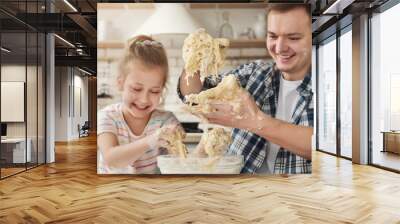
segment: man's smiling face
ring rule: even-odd
[[[311,65],[311,53],[312,49],[311,45],[312,41],[310,15],[302,8],[295,8],[286,12],[271,11],[268,16],[267,43],[267,48],[270,54],[276,63],[278,69],[287,74],[296,76],[300,73],[307,71]]]

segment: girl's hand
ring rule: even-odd
[[[185,133],[183,129],[180,125],[176,124],[167,124],[169,125],[162,126],[161,129],[159,129],[161,133],[160,137],[164,139],[166,139],[170,136],[176,134],[174,133],[179,132],[183,134]],[[183,135],[182,137],[184,137]]]
[[[160,128],[151,134],[147,136],[148,140],[147,141],[150,149],[157,149],[161,147],[168,148],[169,146],[168,142],[167,141],[168,137],[174,134],[174,132],[178,130],[178,129],[182,129],[181,127],[175,124],[173,125],[167,125]]]

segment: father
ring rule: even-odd
[[[291,4],[283,5],[279,4],[268,7],[268,22],[266,44],[269,53],[275,62],[271,65],[259,60],[241,66],[221,76],[216,80],[206,78],[202,83],[198,74],[186,80],[187,74],[183,71],[178,84],[178,93],[182,100],[186,94],[197,93],[205,89],[215,87],[224,75],[233,74],[237,77],[242,87],[246,90],[241,93],[241,112],[234,111],[229,104],[219,102],[211,105],[215,112],[203,114],[210,122],[234,128],[232,134],[232,142],[228,150],[230,154],[244,155],[245,163],[242,173],[271,173],[280,174],[311,173],[311,147],[313,128],[313,96],[310,71],[311,63],[312,40],[311,29],[311,18],[309,6],[305,4]]]

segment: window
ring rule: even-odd
[[[352,158],[352,35],[351,26],[349,26],[347,32],[346,28],[344,32],[339,38],[340,44],[340,155],[345,157]]]
[[[333,37],[328,39],[326,43],[319,44],[318,53],[318,100],[318,149],[324,151],[336,154],[336,40],[334,35]]]
[[[1,83],[0,88],[2,96],[1,97],[13,95],[15,100],[13,103],[9,98],[8,106],[3,100],[0,106],[1,115],[5,115],[1,118],[1,123],[4,128],[2,135],[2,140],[0,146],[0,178],[4,178],[11,175],[18,173],[45,163],[45,61],[46,57],[45,46],[46,42],[44,33],[28,26],[5,13],[0,12],[0,20],[1,24],[0,35],[1,54],[0,61],[0,79]],[[17,3],[22,17],[26,13],[42,13],[41,5],[44,5],[45,1],[36,1],[26,2],[21,1]],[[10,4],[15,6],[17,4],[11,2],[4,2],[3,6]],[[19,108],[14,110],[10,108]]]
[[[381,13],[373,15],[371,19],[371,61],[371,97],[370,101],[371,133],[372,149],[371,160],[372,164],[377,165],[396,170],[400,170],[400,132],[392,132],[400,129],[400,102],[399,98],[400,94],[400,68],[398,58],[398,52],[400,52],[400,46],[398,43],[399,30],[393,28],[398,26],[398,21],[400,21],[400,3]]]

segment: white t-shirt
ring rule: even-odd
[[[297,102],[298,102],[300,97],[299,92],[295,89],[301,84],[303,80],[291,81],[285,80],[281,74],[280,81],[279,92],[277,109],[275,118],[285,121],[290,122],[292,116]],[[266,157],[261,167],[257,171],[257,173],[269,174],[273,174],[275,161],[279,150],[280,146],[270,142],[267,148]]]

